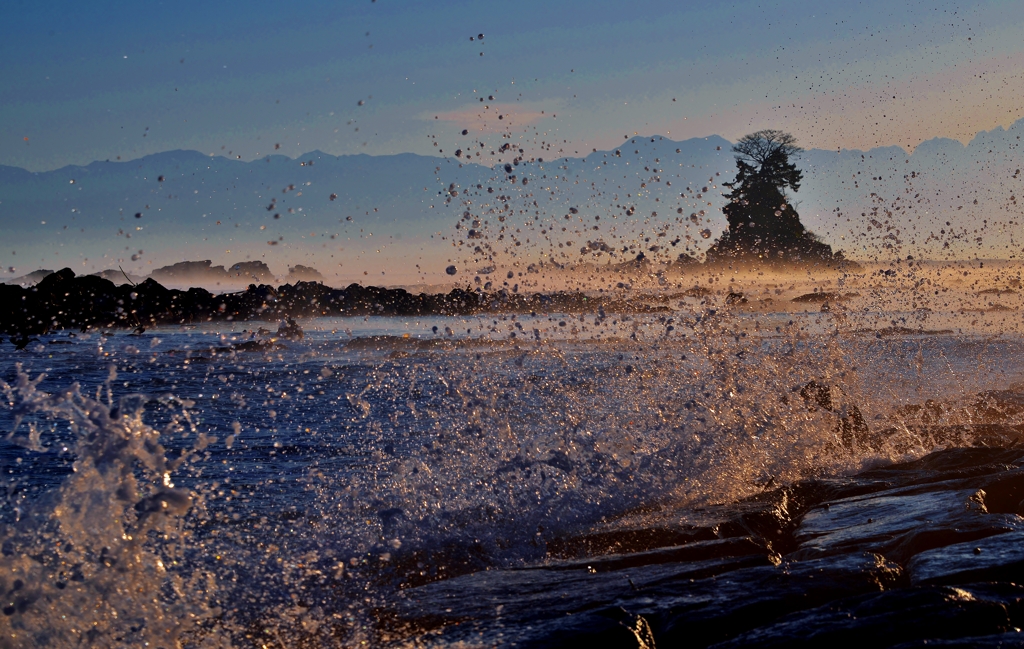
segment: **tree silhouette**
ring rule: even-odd
[[[803,174],[790,159],[802,151],[792,135],[776,130],[764,130],[743,136],[732,149],[736,154],[737,174],[734,182],[722,183],[732,191],[723,196],[730,201],[723,209],[728,221],[728,229],[708,252],[709,258],[736,257],[788,261],[830,259],[834,257],[830,247],[818,241],[817,237],[804,228],[788,194],[799,190]]]

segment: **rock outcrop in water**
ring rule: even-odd
[[[503,291],[492,293],[456,289],[444,294],[413,294],[403,290],[353,284],[341,290],[313,282],[298,282],[277,287],[252,284],[243,292],[215,294],[199,287],[184,290],[168,289],[150,277],[139,284],[114,285],[110,280],[95,276],[77,276],[70,268],[49,275],[36,285],[28,288],[13,284],[0,285],[0,332],[22,338],[61,329],[118,328],[143,329],[156,325],[174,325],[218,321],[278,320],[297,317],[370,315],[405,316],[430,315],[469,315],[488,312],[546,312],[581,313],[604,309],[609,312],[659,312],[667,309],[642,303],[593,298],[579,292],[561,292],[527,295]]]
[[[153,280],[176,284],[202,284],[221,283],[262,282],[273,281],[274,277],[266,263],[259,261],[243,261],[226,268],[220,265],[214,266],[210,260],[201,261],[185,261],[162,267],[153,270],[150,276]],[[312,279],[307,272],[303,279]],[[315,269],[308,269],[315,273]]]
[[[223,265],[213,266],[210,260],[202,261],[184,261],[158,268],[152,271],[151,276],[154,280],[172,283],[200,283],[226,281],[231,277]]]
[[[117,269],[107,269],[97,272],[91,274],[93,275],[113,282],[117,284],[133,283],[137,284],[142,282],[147,278],[126,272],[119,268]],[[55,271],[46,271],[37,281],[27,285],[31,287]]]
[[[319,271],[312,267],[297,264],[293,267],[289,267],[286,279],[287,282],[309,281],[322,282],[326,279]]]
[[[36,284],[44,278],[54,272],[54,270],[40,269],[25,275],[7,280],[6,283],[22,286],[31,286]]]
[[[728,221],[728,228],[707,252],[708,264],[736,261],[752,264],[787,265],[798,264],[840,264],[845,262],[843,252],[836,253],[803,225],[787,191],[798,192],[804,174],[789,159],[801,151],[792,135],[774,130],[763,130],[743,137],[732,149],[736,153],[737,175],[732,183],[722,183],[733,191],[723,195],[730,201],[723,209]]]
[[[228,270],[230,277],[243,280],[259,282],[274,281],[274,276],[265,262],[258,261],[249,261],[239,262],[231,266]]]

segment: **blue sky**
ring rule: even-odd
[[[253,159],[274,151],[294,156],[317,148],[330,153],[435,153],[453,144],[464,127],[483,140],[499,141],[503,133],[526,143],[554,142],[567,153],[613,146],[626,135],[657,133],[680,139],[717,133],[731,139],[765,126],[792,131],[805,146],[835,149],[897,144],[909,149],[936,135],[965,141],[979,131],[1007,125],[1023,116],[1024,4],[1017,2],[630,2],[304,2],[26,2],[5,2],[6,37],[0,43],[0,163],[40,170],[181,148]]]

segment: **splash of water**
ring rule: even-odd
[[[32,379],[19,367],[14,384],[0,383],[16,424],[6,439],[34,453],[57,453],[62,441],[56,427],[44,425],[57,419],[66,422],[71,441],[62,450],[75,456],[73,471],[55,487],[31,498],[21,498],[9,488],[8,506],[0,532],[0,590],[3,594],[0,635],[9,646],[59,647],[78,646],[174,646],[219,611],[207,604],[209,594],[217,587],[212,575],[186,560],[193,534],[188,515],[197,505],[190,492],[175,487],[171,477],[211,440],[201,436],[193,451],[171,459],[159,438],[193,428],[184,402],[178,402],[179,411],[161,431],[150,427],[141,418],[147,399],[136,394],[113,401],[110,387],[115,371],[95,396],[86,396],[78,385],[50,394],[38,388],[45,375]],[[18,434],[22,423],[27,425],[28,435]]]
[[[1008,341],[898,331],[892,308],[853,308],[863,286],[839,285],[828,298],[792,302],[784,310],[754,296],[770,294],[737,283],[736,287],[696,290],[657,302],[677,307],[651,315],[551,314],[440,320],[450,333],[405,333],[339,339],[329,323],[289,349],[249,357],[202,351],[226,333],[161,332],[161,341],[145,352],[116,338],[103,338],[101,353],[115,355],[139,387],[173,384],[203,405],[133,396],[112,398],[113,373],[93,396],[77,386],[49,394],[23,372],[3,388],[14,424],[0,454],[4,461],[73,458],[75,472],[34,478],[21,464],[1,512],[3,539],[3,632],[19,646],[224,644],[327,645],[379,640],[391,632],[381,611],[406,587],[477,570],[551,561],[553,548],[617,518],[728,503],[804,477],[855,471],[865,464],[922,454],[941,444],[969,444],[972,440],[929,438],[926,427],[979,421],[972,400],[980,389],[1014,377],[996,366]],[[903,408],[931,390],[941,407]],[[220,445],[198,431],[208,426],[232,434]],[[770,292],[779,303],[804,289]],[[856,426],[855,411],[870,425],[871,435]],[[78,363],[87,340],[66,357]],[[972,379],[981,360],[993,367]]]

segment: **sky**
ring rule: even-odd
[[[1024,2],[997,0],[985,2],[678,2],[495,2],[375,0],[285,3],[260,1],[90,2],[8,0],[4,4],[5,38],[0,41],[0,164],[40,171],[99,160],[126,160],[161,151],[186,148],[250,161],[274,152],[294,156],[317,149],[333,154],[448,153],[464,128],[483,141],[498,142],[505,132],[536,148],[542,140],[569,155],[613,147],[633,134],[660,134],[675,140],[717,134],[732,140],[762,127],[791,131],[803,146],[835,150],[897,145],[909,150],[936,136],[968,142],[977,132],[1011,124],[1024,114]]]
[[[870,259],[873,247],[851,247],[872,206],[853,207],[883,195],[894,201],[910,189],[899,184],[905,172],[872,167],[871,151],[907,165],[920,144],[952,153],[934,157],[936,190],[912,217],[931,219],[942,235],[970,233],[971,255],[1016,256],[1020,229],[1018,123],[1024,111],[1024,3],[1017,1],[777,1],[689,2],[680,0],[521,2],[359,0],[283,2],[226,0],[52,2],[5,1],[0,57],[0,164],[42,172],[99,161],[126,162],[161,152],[189,150],[246,162],[282,155],[296,160],[319,150],[333,156],[415,154],[438,157],[435,172],[416,181],[417,205],[385,208],[387,196],[373,199],[394,232],[341,222],[330,212],[365,202],[354,189],[333,203],[332,190],[308,189],[295,215],[264,223],[271,185],[286,186],[306,170],[294,168],[244,198],[226,198],[216,186],[149,187],[146,174],[102,204],[50,204],[53,200],[82,201],[84,185],[32,190],[28,183],[0,192],[0,231],[7,231],[0,267],[8,277],[39,267],[70,265],[87,272],[124,264],[134,272],[189,258],[230,265],[241,258],[266,260],[279,272],[294,263],[335,268],[336,281],[362,280],[371,265],[390,279],[401,266],[410,281],[445,279],[455,225],[474,198],[434,205],[458,177],[457,149],[473,147],[473,161],[491,168],[514,155],[548,160],[613,150],[638,136],[682,141],[719,135],[731,142],[766,127],[792,133],[806,150],[839,154],[801,193],[804,221],[831,244]],[[192,228],[169,214],[174,204],[191,217],[232,224],[230,235]],[[450,218],[424,238],[386,239],[408,233],[424,213]],[[702,228],[720,232],[720,210],[712,207]],[[977,143],[965,157],[946,147],[951,140]],[[735,170],[726,143],[720,173],[727,177]],[[854,218],[847,231],[836,230],[839,213]],[[17,207],[31,204],[31,190],[39,193],[38,213]],[[164,215],[175,235],[160,235],[159,215]],[[916,200],[925,181],[912,176]],[[335,240],[332,254],[317,238]],[[228,199],[216,217],[210,209]],[[242,233],[253,241],[240,249]]]

